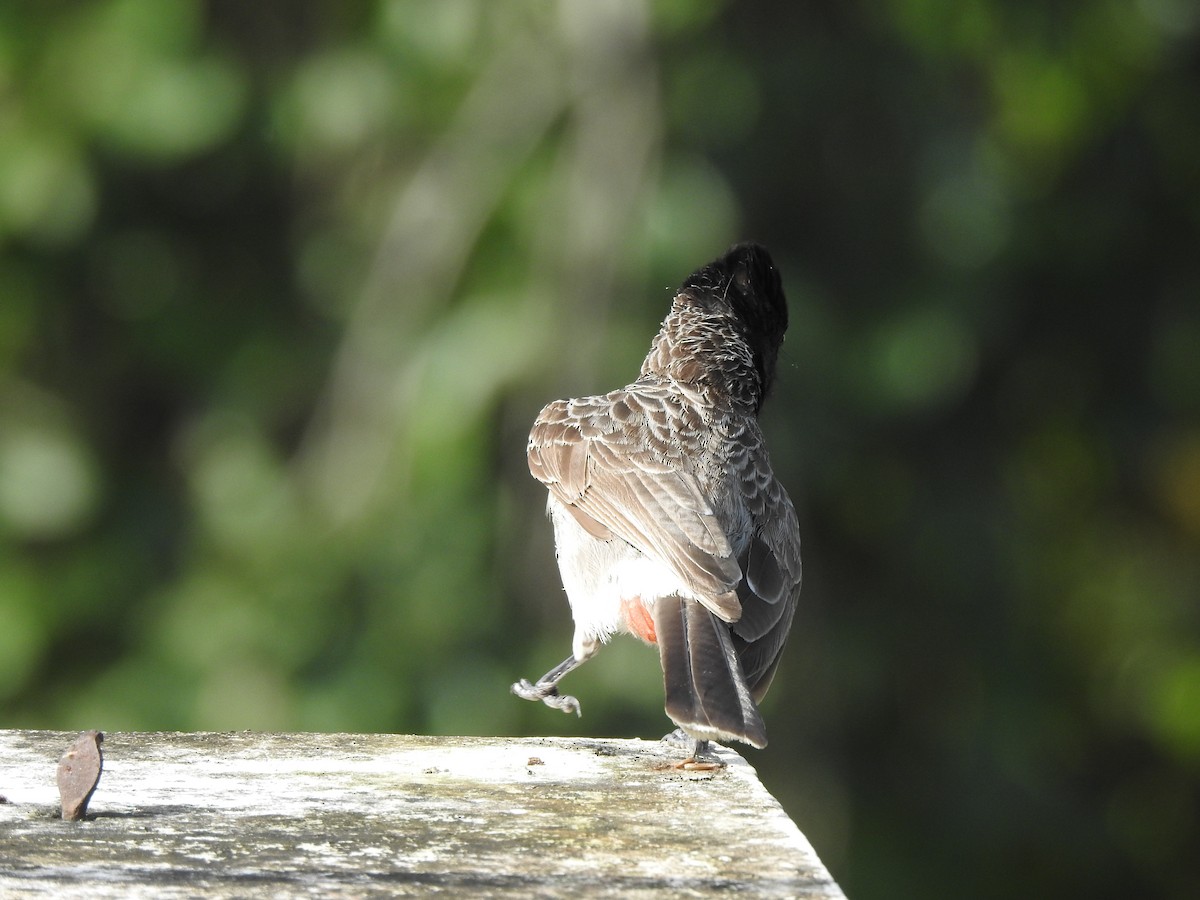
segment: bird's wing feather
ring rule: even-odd
[[[742,495],[754,526],[752,535],[739,560],[746,577],[737,589],[744,614],[732,627],[747,682],[757,699],[765,693],[786,640],[800,591],[802,573],[798,521],[794,508],[786,492],[774,476],[769,459],[759,436],[751,434],[740,441],[734,467],[739,472]]]
[[[723,527],[680,458],[686,450],[679,433],[687,410],[665,392],[624,390],[597,397],[551,403],[541,412],[531,431],[528,449],[529,469],[594,537],[617,536],[644,553],[665,563],[713,612],[725,621],[736,621],[741,611],[735,590],[743,575]]]

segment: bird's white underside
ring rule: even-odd
[[[618,633],[630,633],[622,611],[622,599],[640,598],[647,610],[652,610],[656,599],[667,596],[677,596],[703,603],[702,598],[687,587],[679,576],[668,566],[647,556],[620,539],[598,540],[583,529],[562,503],[551,495],[547,506],[555,530],[556,550],[562,580],[572,611],[575,628],[572,649],[577,660],[585,660],[595,653],[601,643]]]

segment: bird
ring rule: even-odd
[[[758,416],[774,385],[777,360],[788,324],[787,302],[778,270],[764,246],[750,242],[737,244],[684,280],[634,382],[606,394],[551,402],[538,415],[528,437],[527,456],[530,473],[548,489],[547,511],[554,530],[556,558],[574,622],[571,654],[535,682],[522,679],[510,687],[516,696],[580,715],[578,699],[559,692],[559,680],[595,655],[612,636],[627,632],[658,648],[664,679],[665,712],[677,727],[673,737],[692,742],[688,765],[712,761],[710,742],[737,741],[761,750],[768,742],[759,705],[773,680],[796,610],[801,584],[800,534],[795,506],[773,472]]]

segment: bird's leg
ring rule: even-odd
[[[580,704],[574,696],[558,694],[557,684],[559,680],[582,664],[583,660],[577,658],[574,653],[545,674],[534,684],[525,679],[513,684],[510,689],[513,694],[523,699],[542,702],[549,706],[567,713],[574,712],[577,716],[581,715]]]

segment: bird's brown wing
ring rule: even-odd
[[[739,561],[746,576],[737,589],[743,612],[741,619],[731,627],[747,683],[757,701],[766,693],[788,635],[799,595],[802,574],[798,520],[789,496],[774,476],[760,436],[754,428],[739,438],[733,459],[735,471],[739,472],[742,495],[754,525],[751,538]]]
[[[539,415],[530,434],[528,449],[529,469],[594,537],[622,539],[650,557],[663,561],[721,620],[735,622],[741,614],[736,588],[743,576],[724,530],[682,461],[692,441],[702,441],[701,428],[688,408],[666,391],[625,389],[602,396],[551,403]]]

